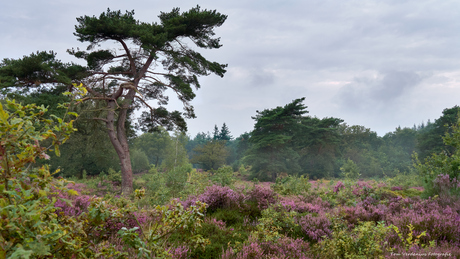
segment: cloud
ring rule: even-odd
[[[356,112],[373,112],[388,108],[392,105],[398,105],[398,103],[404,95],[413,89],[422,81],[423,77],[412,71],[385,71],[369,76],[356,77],[352,82],[345,85],[340,89],[337,97],[336,97],[343,108]]]

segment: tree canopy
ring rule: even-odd
[[[111,142],[119,157],[123,179],[122,190],[126,193],[132,193],[132,173],[127,136],[126,124],[133,110],[142,107],[146,108],[138,122],[143,130],[154,130],[162,125],[167,131],[176,128],[183,131],[187,129],[185,119],[195,117],[194,109],[190,102],[195,96],[194,90],[200,87],[198,77],[213,74],[223,77],[227,65],[208,60],[190,46],[192,44],[199,48],[216,49],[221,47],[220,38],[215,37],[214,29],[222,25],[228,17],[213,10],[203,10],[198,6],[182,13],[178,7],[169,12],[160,12],[159,22],[148,23],[139,21],[134,18],[134,11],[121,12],[108,9],[98,16],[82,16],[78,18],[74,34],[78,40],[89,44],[86,50],[70,49],[68,53],[87,62],[86,68],[72,63],[66,64],[58,60],[54,52],[39,52],[17,60],[5,59],[0,65],[0,85],[5,93],[10,92],[6,88],[25,89],[62,85],[71,86],[71,82],[82,83],[89,93],[82,101],[105,102],[105,112],[95,119],[104,123]],[[184,112],[166,110],[169,99],[165,91],[170,88],[184,105]],[[107,48],[105,42],[111,42],[119,45],[119,49]],[[154,106],[149,100],[154,100],[158,103]]]

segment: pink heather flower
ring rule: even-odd
[[[345,188],[344,184],[340,181],[338,181],[334,188],[333,192],[336,193],[338,193],[340,190],[341,189]]]

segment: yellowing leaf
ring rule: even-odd
[[[70,195],[74,195],[77,196],[78,194],[78,192],[77,191],[73,189],[69,189],[68,192]]]
[[[6,122],[7,122],[7,120],[9,117],[8,113],[3,110],[3,107],[0,103],[0,120]]]

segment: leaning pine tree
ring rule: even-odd
[[[73,49],[68,51],[73,56],[86,60],[87,68],[74,64],[64,64],[55,59],[55,52],[38,52],[22,59],[12,60],[5,59],[0,65],[0,84],[1,88],[22,87],[32,88],[44,85],[66,85],[71,86],[71,82],[82,82],[89,94],[82,100],[96,102],[104,102],[107,106],[96,119],[101,121],[105,124],[111,142],[119,157],[122,174],[122,190],[124,194],[132,193],[132,170],[129,152],[127,133],[127,125],[132,110],[139,108],[148,108],[142,114],[139,123],[144,130],[152,130],[161,125],[168,130],[175,128],[186,131],[185,118],[195,118],[194,109],[189,103],[195,96],[193,88],[198,89],[200,85],[197,77],[213,74],[223,77],[227,65],[209,61],[187,44],[193,44],[201,48],[216,49],[221,47],[220,38],[215,37],[214,29],[222,25],[228,16],[209,10],[203,10],[198,6],[182,13],[176,8],[167,13],[159,14],[160,23],[145,23],[134,19],[134,11],[124,13],[108,10],[97,17],[84,16],[77,18],[78,23],[75,34],[79,41],[89,43],[87,50],[83,51]],[[169,111],[164,107],[168,102],[168,97],[164,94],[167,89],[173,90],[184,105],[184,112]],[[106,48],[104,42],[112,42],[119,45],[120,49]],[[152,105],[148,100],[157,100],[157,105]]]

